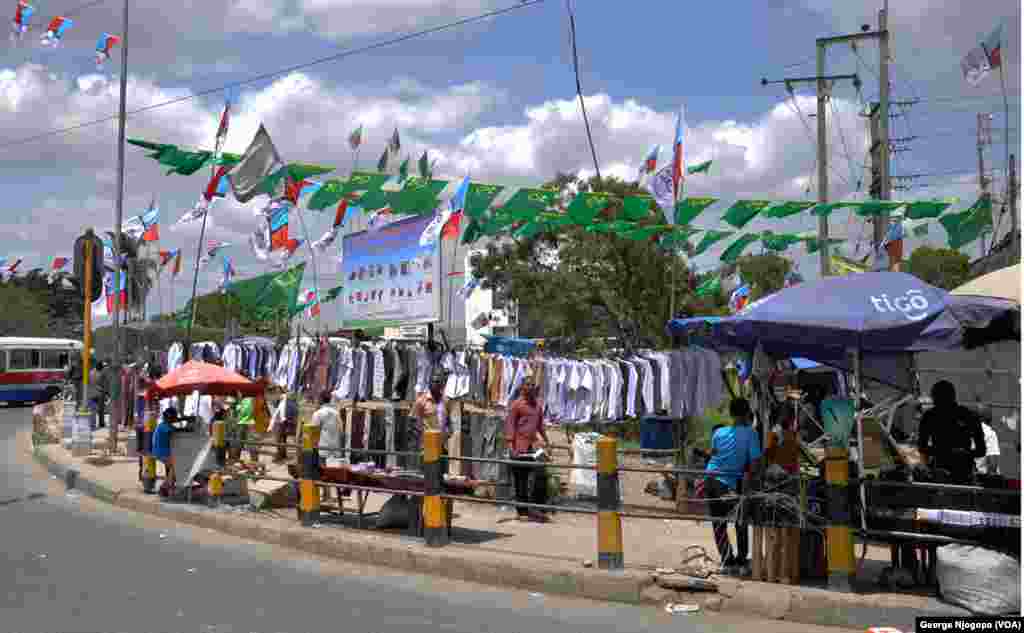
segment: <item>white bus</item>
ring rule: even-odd
[[[69,339],[42,338],[0,337],[0,402],[29,404],[49,401],[61,394],[71,365],[73,354],[81,354],[82,342]]]

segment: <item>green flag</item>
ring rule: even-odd
[[[704,281],[697,287],[695,292],[696,296],[718,295],[721,291],[721,280],[719,276],[714,276]]]
[[[696,165],[690,166],[686,169],[688,174],[702,174],[707,173],[712,165],[713,161],[709,160],[703,162]]]
[[[289,163],[287,166],[287,172],[292,181],[297,183],[311,177],[335,171],[333,167],[321,166],[312,164],[300,163]]]
[[[838,202],[834,203],[817,203],[811,210],[812,215],[825,216],[829,216],[834,210],[850,207],[855,207],[859,205],[859,203],[853,202]]]
[[[465,245],[470,245],[477,241],[483,234],[481,223],[479,220],[474,218],[469,223],[463,233],[461,242]]]
[[[705,210],[710,206],[716,203],[719,199],[708,197],[688,197],[677,202],[675,209],[675,223],[679,225],[688,225]]]
[[[328,303],[337,299],[344,290],[344,286],[338,286],[333,288],[332,288],[327,291],[323,300],[321,303]]]
[[[646,195],[628,195],[623,198],[623,208],[622,217],[627,220],[636,221],[643,220],[649,218],[651,214],[651,205],[653,198]]]
[[[776,204],[766,209],[762,213],[763,216],[769,218],[784,218],[801,213],[815,206],[816,203],[809,201],[789,201]]]
[[[344,197],[344,181],[336,179],[332,179],[325,182],[313,195],[307,203],[307,208],[319,211],[335,205]]]
[[[860,203],[857,207],[857,214],[863,217],[873,217],[894,211],[906,205],[904,202],[894,202],[879,200],[870,200]]]
[[[559,192],[555,190],[534,188],[521,188],[503,205],[502,209],[509,217],[520,218],[531,218],[553,206],[558,200]]]
[[[743,252],[748,246],[761,239],[761,235],[756,233],[743,234],[732,243],[729,246],[722,254],[720,260],[726,263],[734,263],[741,256]]]
[[[738,229],[741,229],[763,210],[772,204],[772,201],[762,200],[742,200],[737,202],[723,215],[723,219],[727,222]]]
[[[698,256],[704,253],[712,246],[719,241],[734,234],[734,231],[726,231],[708,230],[694,251],[694,256]]]
[[[955,198],[954,199],[927,201],[921,201],[909,203],[906,208],[906,218],[912,220],[938,217],[949,207],[958,201]]]
[[[804,240],[799,235],[791,233],[774,233],[771,231],[765,231],[761,236],[761,240],[764,247],[768,250],[779,252],[785,251],[791,246]]]
[[[385,148],[377,164],[377,171],[381,172],[385,172],[387,168],[389,157],[389,153],[388,148]]]
[[[477,218],[481,217],[498,195],[503,191],[504,187],[496,185],[490,185],[478,183],[471,183],[466,196],[464,211],[465,215],[471,218]]]
[[[577,224],[583,226],[591,224],[596,216],[602,211],[610,205],[610,199],[606,194],[585,192],[587,193],[578,193],[570,204],[567,209],[567,213],[572,220]]]
[[[942,215],[939,220],[946,230],[948,235],[948,243],[950,248],[956,250],[975,241],[991,229],[993,223],[991,198],[983,196],[968,209],[959,213]]]
[[[261,321],[271,320],[285,312],[292,313],[296,306],[305,267],[305,262],[285,271],[265,274],[254,278],[235,282],[232,287],[232,293],[243,309],[256,320]]]

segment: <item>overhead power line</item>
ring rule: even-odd
[[[465,18],[426,29],[407,33],[367,45],[345,50],[338,53],[274,71],[259,74],[243,80],[227,83],[214,88],[207,89],[185,96],[171,99],[128,111],[125,116],[132,116],[192,100],[231,89],[246,86],[301,70],[387,47],[436,33],[453,29],[507,14],[522,9],[541,4],[546,0],[523,0],[518,4]],[[0,149],[16,146],[76,131],[84,128],[117,120],[117,114],[53,130],[23,138],[0,142]]]

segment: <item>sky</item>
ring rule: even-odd
[[[403,150],[414,158],[427,149],[440,177],[517,185],[539,185],[560,171],[590,176],[594,169],[576,94],[566,4],[550,0],[471,24],[338,58],[342,52],[520,3],[516,0],[215,0],[180,3],[134,0],[128,5],[128,111],[158,105],[128,118],[127,136],[187,146],[212,147],[225,84],[253,80],[240,89],[226,149],[242,153],[262,122],[285,160],[333,165],[343,177],[355,164],[346,137],[360,123],[366,129],[358,166],[373,167],[394,127],[400,128]],[[694,222],[699,228],[717,228],[729,201],[742,198],[815,199],[815,87],[798,84],[792,97],[782,85],[761,86],[761,81],[814,75],[815,38],[857,32],[865,23],[875,28],[881,1],[766,0],[720,3],[687,3],[658,0],[636,3],[577,0],[575,4],[580,82],[602,173],[632,178],[651,144],[671,145],[676,112],[685,107],[687,163],[715,160],[711,173],[688,179],[686,192],[723,199]],[[0,175],[10,210],[0,224],[8,257],[25,257],[24,267],[45,266],[51,256],[69,255],[74,239],[88,226],[107,231],[113,224],[117,183],[117,125],[108,119],[117,114],[121,50],[99,71],[92,54],[100,32],[122,34],[123,2],[36,1],[33,31],[0,54]],[[989,0],[969,5],[947,0],[890,0],[892,99],[918,103],[892,108],[891,136],[916,138],[899,144],[891,172],[912,189],[894,192],[895,198],[959,197],[964,208],[977,198],[976,113],[993,112],[994,145],[984,151],[989,168],[1004,170],[1007,127],[1012,150],[1020,156],[1020,2]],[[836,45],[827,55],[828,74],[858,73],[864,85],[859,92],[848,82],[837,82],[828,114],[831,199],[862,198],[867,187],[867,119],[857,114],[878,95],[879,47],[865,42],[857,48]],[[195,203],[208,178],[206,170],[191,177],[171,176],[136,147],[126,149],[125,217],[140,214],[154,197],[162,210],[161,248],[185,248],[187,268],[194,263],[198,224],[172,230],[170,225]],[[222,201],[211,214],[207,237],[227,242],[240,278],[266,270],[249,252],[247,237],[256,227],[256,205]],[[998,72],[976,87],[963,81],[958,61],[999,23],[1004,25],[1003,63],[1011,116],[1007,126]],[[864,255],[868,233],[860,220],[838,211],[831,218],[831,232],[847,238],[843,254]],[[40,26],[55,14],[70,15],[76,22],[57,49],[39,46]],[[810,215],[783,221],[755,220],[743,230],[808,231],[817,225]],[[341,283],[334,255],[319,259],[321,288]],[[333,217],[305,211],[308,232],[316,240]],[[200,293],[215,289],[222,269],[215,263],[200,272]],[[796,246],[788,252],[806,277],[815,275],[816,262]],[[693,263],[701,270],[712,270],[728,240]],[[167,309],[172,296],[165,276],[161,294],[151,297],[149,310]],[[186,300],[192,276],[183,274],[173,286],[177,306]],[[942,245],[946,234],[936,224],[926,241]]]

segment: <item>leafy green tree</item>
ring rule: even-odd
[[[792,268],[792,261],[773,253],[764,253],[764,254],[744,256],[739,259],[736,264],[744,280],[752,286],[753,300],[774,293],[784,288],[785,278]]]
[[[0,302],[4,307],[0,314],[0,336],[53,336],[49,331],[49,320],[47,312],[47,307],[32,290],[18,285],[10,284],[2,284],[0,288]]]
[[[505,238],[491,244],[484,255],[475,257],[471,263],[484,288],[493,289],[502,300],[518,302],[520,310],[520,331],[523,336],[564,338],[569,346],[589,337],[614,337],[633,345],[644,344],[661,345],[666,342],[665,325],[669,318],[673,283],[676,291],[677,313],[702,307],[705,301],[693,298],[694,281],[683,256],[673,251],[659,247],[656,239],[632,240],[610,233],[591,233],[575,225],[523,238]],[[637,185],[614,178],[580,180],[570,175],[560,174],[544,187],[566,193],[573,191],[609,193],[611,204],[601,213],[606,220],[617,218],[621,211],[623,196],[644,192]],[[660,221],[652,215],[640,225],[656,224]]]
[[[953,249],[921,246],[913,251],[907,263],[906,271],[931,285],[948,290],[952,290],[969,280],[969,257]]]

